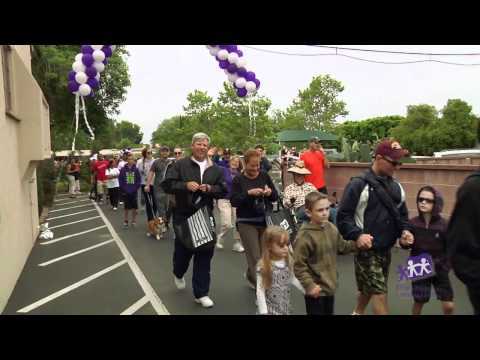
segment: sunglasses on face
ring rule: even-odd
[[[387,158],[386,157],[382,157],[383,159],[391,164],[396,167],[397,166],[401,166],[402,164],[402,162],[395,161]]]
[[[176,152],[173,154],[177,155],[181,155],[183,153],[181,152]]]
[[[425,202],[429,204],[433,204],[435,201],[436,200],[420,197],[418,199],[418,203],[420,203]]]

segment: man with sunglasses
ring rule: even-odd
[[[414,240],[408,220],[408,212],[405,200],[405,193],[401,185],[393,178],[394,172],[400,168],[402,158],[407,155],[408,151],[402,149],[398,141],[384,140],[377,146],[372,167],[359,177],[354,177],[346,187],[337,213],[337,226],[344,239],[356,241],[360,251],[354,257],[356,279],[358,290],[357,306],[352,314],[357,315],[362,315],[371,299],[374,314],[388,314],[387,293],[388,275],[391,258],[391,249],[400,237],[402,244],[411,245]]]

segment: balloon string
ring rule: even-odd
[[[75,131],[72,144],[72,151],[75,151],[75,142],[76,136],[78,132],[79,120],[79,96],[80,95],[76,94],[75,101]]]
[[[92,141],[93,140],[95,139],[95,136],[89,124],[87,119],[86,110],[85,101],[83,97],[81,97],[82,105],[82,109],[84,117],[84,120],[87,127],[90,133]]]

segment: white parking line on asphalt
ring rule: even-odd
[[[88,251],[102,246],[112,242],[115,240],[111,239],[110,240],[94,245],[72,253],[59,257],[53,259],[43,263],[37,265],[43,267],[48,265],[62,260],[71,257]]]
[[[88,221],[94,219],[100,218],[100,216],[96,216],[92,217],[76,221],[68,223],[55,226],[51,227],[49,227],[49,229],[53,229],[58,228],[69,225],[83,222]]]
[[[167,309],[151,285],[148,281],[143,273],[137,264],[111,224],[104,214],[101,208],[94,202],[94,205],[98,211],[103,220],[120,249],[134,275],[154,308],[158,315],[170,315]]]
[[[88,201],[92,201],[89,199],[84,199],[86,200],[74,201],[64,203],[56,204],[57,205],[65,205],[79,203]]]
[[[92,209],[84,211],[74,213],[65,215],[63,215],[51,218],[47,218],[46,221],[50,221],[51,220],[63,218],[72,216],[89,212],[94,211],[96,211],[95,207],[94,209]]]
[[[105,274],[127,263],[127,260],[123,260],[113,265],[83,279],[73,284],[37,301],[21,309],[17,310],[18,313],[27,313],[65,294],[95,279],[100,277]]]
[[[39,243],[42,245],[46,245],[54,243],[70,238],[80,235],[81,235],[98,230],[99,229],[107,227],[106,225],[102,225],[102,226],[97,227],[81,232],[64,236],[57,239]]]
[[[57,194],[56,197],[62,197],[69,196],[72,194],[68,193],[63,193],[65,194]]]
[[[120,315],[132,315],[142,307],[149,302],[148,298],[149,297],[145,296],[139,300],[121,313]]]
[[[78,208],[89,206],[92,206],[91,202],[90,204],[79,205],[77,206],[70,207],[58,209],[49,211],[49,213],[51,213],[55,212],[68,210]]]
[[[90,200],[89,197],[90,196],[84,195],[86,196],[81,196],[73,198],[67,198],[56,200],[54,200],[55,203],[67,201],[67,202],[70,201],[81,199],[85,199]]]

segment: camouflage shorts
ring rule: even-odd
[[[391,259],[391,255],[390,251],[380,253],[369,250],[370,251],[363,251],[354,256],[355,274],[357,283],[358,291],[365,295],[380,294],[386,294],[388,291],[388,276]]]

